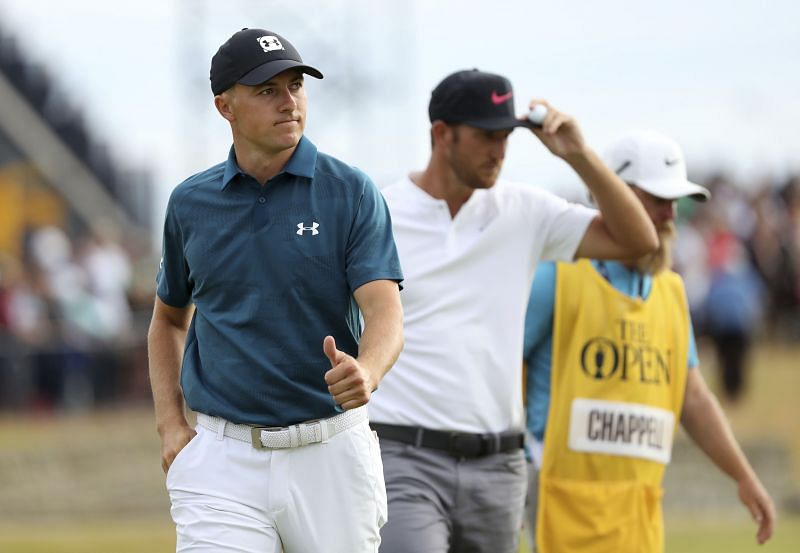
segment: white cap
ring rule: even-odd
[[[659,198],[673,200],[687,196],[699,201],[704,201],[710,198],[709,190],[688,180],[686,166],[681,149],[674,140],[658,132],[650,130],[635,130],[627,133],[608,148],[605,153],[604,158],[609,167],[623,180]]]

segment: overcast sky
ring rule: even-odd
[[[507,75],[514,85],[517,110],[522,113],[530,97],[540,96],[577,118],[588,141],[600,151],[617,134],[631,127],[651,127],[667,133],[683,145],[691,169],[702,172],[720,163],[747,182],[765,171],[780,172],[800,168],[800,31],[800,3],[795,1],[675,0],[668,2],[562,0],[558,2],[445,0],[302,0],[268,1],[140,0],[122,3],[96,0],[4,0],[0,5],[0,24],[15,35],[30,59],[46,66],[70,100],[84,109],[93,130],[111,143],[112,151],[128,165],[149,167],[156,180],[155,219],[160,227],[167,194],[185,177],[223,160],[230,144],[229,127],[214,111],[208,80],[209,60],[220,44],[241,27],[263,27],[289,38],[307,62],[322,69],[325,80],[308,79],[309,119],[306,134],[322,149],[366,170],[380,186],[424,165],[429,154],[427,104],[431,89],[448,73],[471,66]],[[527,131],[517,129],[511,140],[503,176],[551,188],[568,195],[576,180],[565,165],[548,154]]]

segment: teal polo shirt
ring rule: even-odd
[[[331,365],[323,351],[323,337],[333,335],[339,349],[356,357],[361,330],[359,311],[352,293],[366,282],[383,279],[401,282],[403,278],[392,233],[390,215],[380,192],[365,173],[319,151],[303,136],[284,169],[262,186],[238,167],[233,147],[226,161],[187,179],[172,191],[166,211],[161,264],[157,277],[157,295],[164,303],[179,308],[193,303],[196,309],[187,335],[181,372],[181,385],[189,408],[234,422],[270,426],[284,426],[307,420],[332,416],[338,412],[323,377]]]

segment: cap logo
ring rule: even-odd
[[[619,175],[620,174],[632,164],[630,160],[626,160],[615,170],[615,174]]]
[[[258,37],[257,41],[264,51],[264,52],[268,52],[278,50],[284,50],[283,46],[278,38],[274,36],[266,35],[267,36]]]
[[[501,95],[496,92],[493,89],[491,97],[492,104],[498,105],[510,100],[513,94],[513,90]]]
[[[665,163],[667,166],[671,166],[677,164],[680,160],[680,158],[676,158],[678,157],[674,158],[665,158]]]

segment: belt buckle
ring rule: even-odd
[[[482,454],[488,455],[489,454],[496,454],[502,452],[502,438],[500,434],[492,433],[486,433],[481,436],[481,444]]]
[[[467,451],[464,449],[459,449],[458,444],[460,438],[468,438],[466,439],[474,438],[474,436],[460,432],[449,432],[447,452],[452,456],[459,458],[468,458],[479,457],[483,452],[483,444],[482,439],[479,443],[479,451]]]
[[[254,448],[259,450],[268,449],[274,449],[271,447],[265,446],[261,440],[261,433],[264,432],[274,432],[272,433],[288,431],[290,432],[295,431],[295,427],[298,425],[294,425],[289,427],[251,427],[251,442]]]
[[[322,442],[322,426],[327,423],[322,420],[315,420],[310,422],[299,425],[300,426],[299,433],[299,437],[302,445],[308,445]],[[310,438],[305,441],[304,437]]]
[[[255,449],[262,450],[266,448],[261,440],[261,432],[268,430],[268,427],[251,427],[251,443]]]

